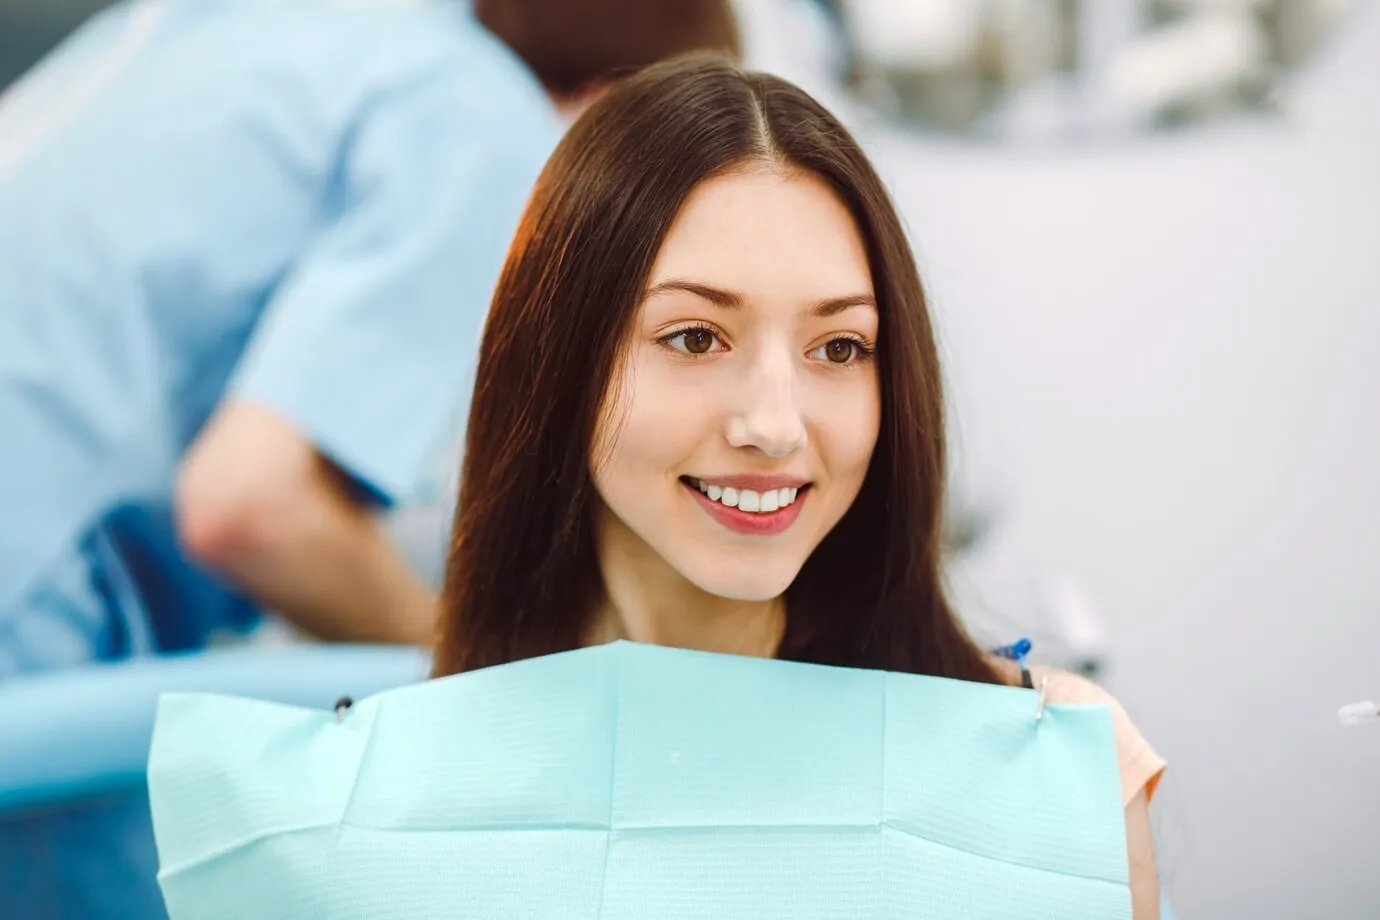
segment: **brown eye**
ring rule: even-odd
[[[856,342],[845,338],[831,340],[825,347],[825,356],[831,363],[845,364],[854,358],[858,347]]]
[[[705,354],[711,349],[714,341],[713,333],[705,329],[693,329],[682,333],[686,351],[692,354]]]
[[[692,328],[666,335],[660,340],[664,345],[684,354],[699,356],[707,354],[714,350],[718,337],[713,331],[707,328]]]

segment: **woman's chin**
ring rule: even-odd
[[[800,565],[781,566],[764,569],[760,566],[745,570],[743,564],[707,565],[691,576],[690,580],[706,593],[726,599],[747,602],[766,602],[780,597],[794,580],[800,569]]]

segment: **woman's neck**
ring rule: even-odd
[[[729,654],[774,657],[785,630],[785,603],[780,597],[765,601],[734,600],[709,594],[684,578],[641,540],[619,525],[600,534],[599,561],[605,589],[604,601],[592,625],[589,644],[601,644],[622,638],[637,642]]]

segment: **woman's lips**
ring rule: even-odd
[[[744,511],[735,507],[731,507],[711,498],[692,483],[681,481],[683,485],[712,519],[735,533],[754,536],[772,536],[783,532],[789,528],[799,516],[803,504],[810,490],[806,487],[799,490],[794,501],[790,504],[770,512]]]

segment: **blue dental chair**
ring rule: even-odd
[[[243,647],[99,665],[0,683],[0,918],[19,920],[166,920],[156,877],[157,865],[145,788],[145,768],[158,695],[171,691],[217,692],[326,709],[343,696],[358,698],[425,678],[429,664],[419,651],[401,648],[303,645],[280,648]]]

